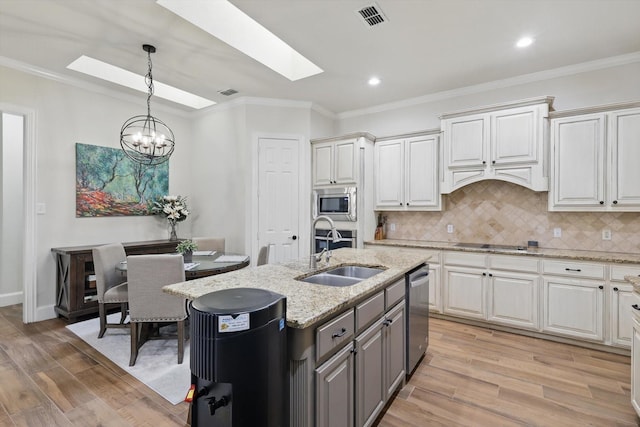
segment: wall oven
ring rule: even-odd
[[[332,232],[331,230],[321,229],[315,228],[315,253],[318,253],[325,249],[331,250],[345,247],[352,248],[356,248],[357,242],[357,234],[356,230],[336,230],[340,235],[339,241],[334,242]]]
[[[356,187],[340,187],[336,188],[318,189],[314,190],[313,218],[322,215],[326,216],[335,221],[357,221],[356,208]]]

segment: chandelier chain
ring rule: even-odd
[[[148,52],[148,71],[145,77],[145,82],[147,85],[148,89],[147,106],[148,114],[150,117],[151,113],[150,105],[151,103],[151,98],[154,92],[153,78],[152,73],[152,68],[151,51]]]

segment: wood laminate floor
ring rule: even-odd
[[[378,427],[442,426],[638,426],[638,420],[630,403],[630,361],[628,357],[431,318],[429,350],[422,363],[379,420]],[[172,405],[107,359],[65,328],[66,322],[57,319],[26,325],[22,323],[21,305],[0,308],[0,426],[184,426],[188,411],[187,404]]]

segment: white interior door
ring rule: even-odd
[[[258,176],[258,247],[270,245],[269,263],[280,262],[299,258],[299,235],[298,231],[300,206],[298,198],[299,178],[298,139],[260,138],[258,144],[259,153]]]

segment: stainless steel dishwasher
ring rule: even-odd
[[[409,272],[406,276],[406,332],[406,370],[407,376],[411,375],[425,353],[428,345],[429,289],[429,268],[427,263]]]

